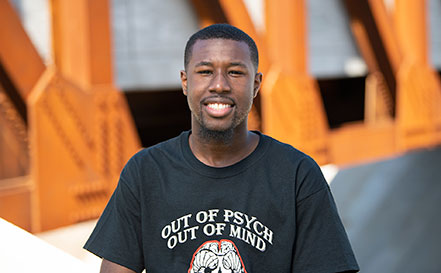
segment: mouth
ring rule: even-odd
[[[225,109],[230,108],[233,106],[229,104],[219,103],[209,103],[205,105],[212,110],[217,111],[221,111]]]
[[[211,116],[215,118],[221,118],[227,116],[231,113],[234,106],[234,104],[230,101],[225,99],[221,101],[219,100],[207,100],[203,105],[207,113]]]

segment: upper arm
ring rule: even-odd
[[[103,258],[101,266],[100,273],[136,273],[136,272],[132,270],[118,264],[117,264]]]
[[[139,183],[141,181],[137,175],[137,168],[132,160],[131,164],[128,163],[122,173],[120,180],[105,209],[84,248],[101,258],[109,260],[119,265],[129,268],[134,271],[121,271],[121,269],[103,261],[101,272],[140,272],[144,269],[143,244],[142,239],[141,216],[141,211],[139,199],[140,194]],[[115,268],[120,270],[114,270]]]

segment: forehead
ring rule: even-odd
[[[203,61],[213,62],[217,61],[234,62],[240,61],[246,64],[252,64],[250,55],[250,51],[248,46],[245,42],[225,39],[209,39],[207,40],[197,40],[193,46],[192,53],[190,58],[189,63],[197,63]]]

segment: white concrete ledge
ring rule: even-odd
[[[35,272],[56,273],[63,272],[67,273],[90,272],[98,272],[80,260],[64,252],[16,226],[0,218],[0,272],[5,273],[22,273]]]

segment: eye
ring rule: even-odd
[[[210,70],[200,70],[196,72],[199,74],[204,75],[208,75],[212,74],[212,71]]]
[[[233,76],[237,76],[244,75],[245,73],[239,70],[232,70],[228,72],[229,74]]]

